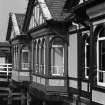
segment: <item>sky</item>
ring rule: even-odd
[[[25,13],[26,12],[27,4],[28,0],[0,0],[0,42],[2,42],[6,40],[6,36],[8,23],[9,14],[10,12],[19,13]]]

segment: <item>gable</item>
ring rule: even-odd
[[[20,14],[10,13],[9,15],[9,19],[8,24],[7,33],[6,40],[10,40],[14,39],[17,35],[21,35],[22,31],[21,32],[22,29],[24,18],[25,17],[24,14]]]
[[[16,16],[13,12],[12,14],[12,21],[14,29],[16,35],[20,35],[20,32],[19,27],[17,21]]]
[[[49,8],[48,8],[45,0],[38,0],[38,2],[40,6],[44,16],[46,19],[47,20],[51,20],[52,18]]]
[[[19,14],[15,13],[16,18],[17,22],[20,32],[22,32],[23,22],[24,22],[25,14]]]
[[[25,18],[22,30],[24,32],[26,32],[32,28],[36,27],[46,22],[52,22],[51,20],[57,21],[61,22],[62,20],[64,23],[65,19],[72,13],[66,12],[64,11],[64,7],[67,0],[29,0],[28,4]],[[39,6],[39,10],[38,8],[37,12],[35,12],[35,7],[36,9],[38,5]],[[41,15],[39,16],[38,14],[40,13]],[[41,21],[38,21],[38,19],[40,20],[41,18]]]
[[[14,39],[16,36],[13,26],[12,27],[10,39]]]
[[[42,10],[40,7],[39,2],[33,9],[33,10],[30,21],[29,28],[30,29],[38,26],[45,23],[45,19],[43,15]]]

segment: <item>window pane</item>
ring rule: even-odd
[[[33,71],[35,74],[35,70],[36,62],[36,43],[34,46],[34,71]]]
[[[97,42],[97,84],[101,86],[105,86],[105,29],[103,26],[99,32],[99,34]]]
[[[22,62],[21,60],[22,65],[21,63],[22,69],[28,70],[29,68],[29,51],[27,50],[22,50]]]
[[[24,63],[28,63],[28,52],[23,52],[23,58],[22,62]]]
[[[64,69],[64,63],[63,65],[64,60],[63,62],[64,58],[63,59],[64,55],[63,52],[64,54],[63,47],[58,47],[60,46],[56,47],[53,47],[51,51],[51,66],[52,74],[59,75],[61,75],[62,77]]]
[[[99,68],[100,70],[104,70],[105,72],[105,41],[100,41],[99,46]]]
[[[36,72],[37,74],[39,71],[39,45],[37,45],[37,49],[36,58],[36,66],[35,64],[36,68],[35,66]]]
[[[99,82],[104,82],[105,77],[105,73],[101,72],[104,71],[105,71],[105,41],[103,40],[101,41],[99,41],[99,71],[100,69],[99,76]]]

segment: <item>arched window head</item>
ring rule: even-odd
[[[63,76],[64,74],[64,44],[62,39],[60,38],[57,38],[53,39],[51,47],[51,75],[54,76]]]

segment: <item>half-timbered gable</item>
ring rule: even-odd
[[[40,26],[41,25],[45,23],[45,18],[43,14],[42,10],[39,4],[39,2],[37,2],[33,9],[31,18],[30,22],[29,29]]]

